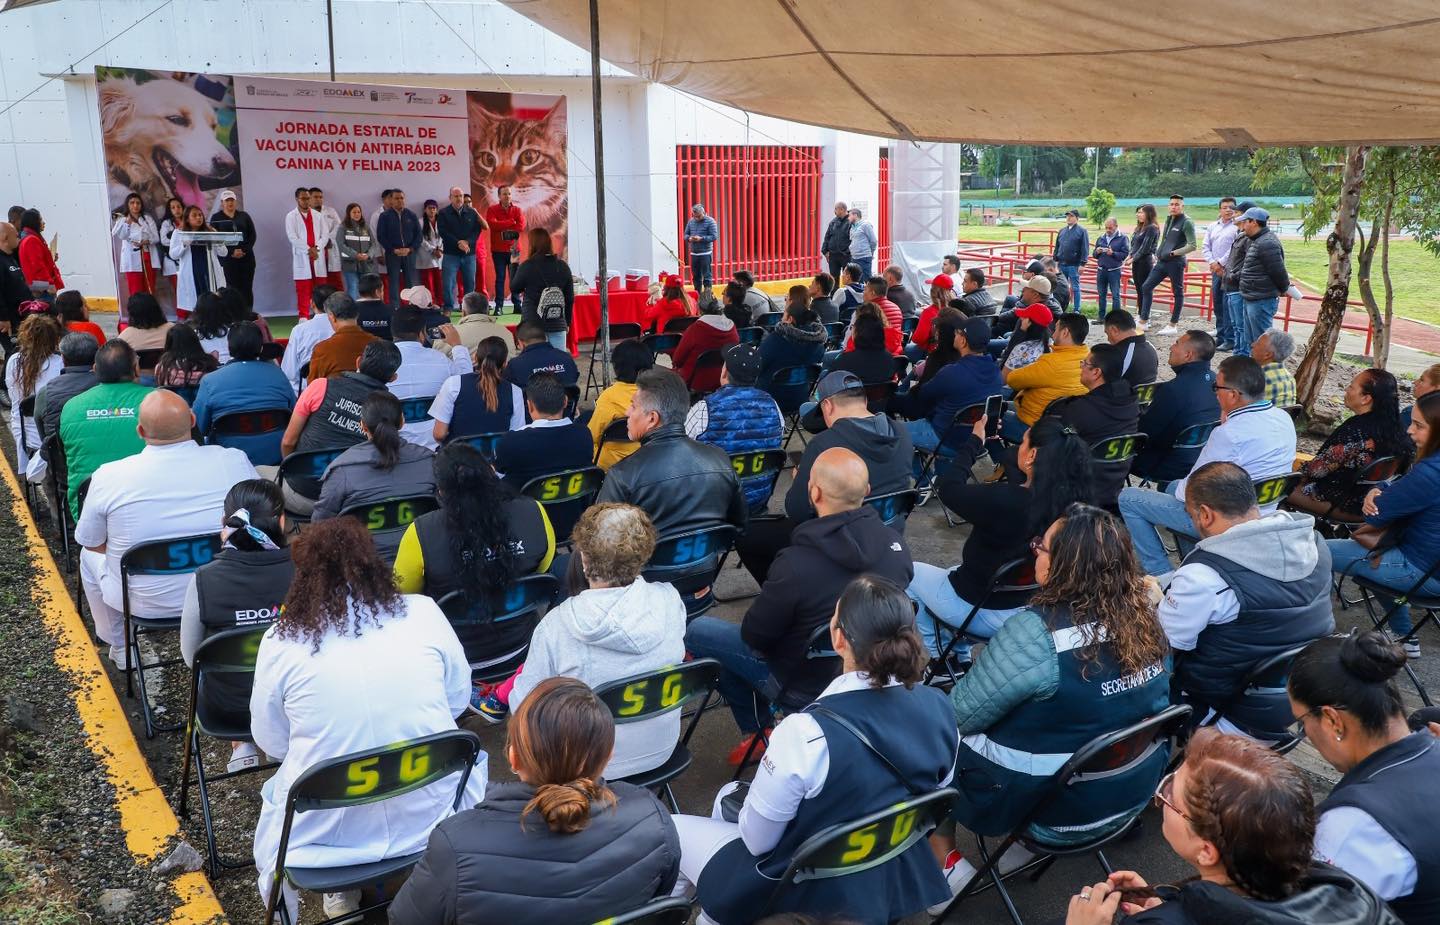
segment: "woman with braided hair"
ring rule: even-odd
[[[610,713],[586,684],[573,678],[553,677],[541,682],[516,710],[509,724],[506,758],[519,780],[494,786],[479,806],[453,816],[435,828],[425,853],[389,909],[389,925],[553,925],[594,922],[640,906],[671,891],[678,875],[679,846],[674,824],[657,798],[647,790],[625,783],[607,783],[602,776],[613,749],[615,726]]]
[[[340,756],[452,730],[469,702],[471,670],[460,643],[440,608],[429,597],[399,593],[390,566],[379,557],[370,534],[356,517],[341,517],[314,524],[291,543],[294,576],[280,614],[263,637],[257,655],[250,706],[253,740],[260,751],[282,763],[262,789],[262,807],[253,845],[262,898],[270,888],[289,788],[309,767]],[[290,832],[287,864],[298,867],[323,867],[364,863],[420,852],[436,824],[451,815],[457,780],[453,774],[421,789],[376,803],[295,816]],[[460,807],[472,806],[484,797],[488,773],[484,752],[470,775]],[[358,909],[359,893],[325,894],[326,917]],[[292,921],[297,921],[297,894],[286,888]]]

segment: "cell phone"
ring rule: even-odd
[[[519,232],[516,230],[503,230],[501,234],[501,239],[505,241],[517,241],[519,238]]]
[[[1004,404],[1003,396],[995,395],[986,399],[985,406],[985,413],[987,417],[986,432],[987,438],[993,438],[998,436]]]

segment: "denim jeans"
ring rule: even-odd
[[[1191,537],[1197,536],[1197,531],[1182,502],[1173,495],[1149,489],[1126,487],[1119,494],[1119,508],[1128,530],[1142,567],[1147,574],[1158,576],[1172,572],[1174,568],[1157,532],[1157,528],[1164,527]]]
[[[443,296],[441,302],[447,311],[454,309],[457,274],[461,277],[466,295],[476,289],[476,256],[472,254],[443,254],[441,263]]]
[[[1248,329],[1244,301],[1238,292],[1227,291],[1225,295],[1226,305],[1226,319],[1230,341],[1236,348],[1233,352],[1238,355],[1250,356],[1251,342],[1248,337]]]
[[[1332,570],[1338,575],[1357,576],[1403,593],[1409,591],[1424,573],[1411,564],[1399,548],[1392,547],[1381,553],[1374,568],[1364,560],[1372,553],[1351,539],[1333,539],[1325,541],[1332,555]],[[1377,599],[1390,615],[1388,623],[1392,632],[1398,636],[1408,635],[1412,628],[1409,605],[1395,606],[1395,597],[1377,594]],[[1440,577],[1430,578],[1421,590],[1426,595],[1440,594]]]
[[[936,656],[940,655],[946,641],[938,637],[935,619],[958,630],[974,605],[956,594],[949,580],[950,570],[916,561],[912,580],[905,593],[918,605],[916,624],[929,652]],[[966,631],[968,637],[988,639],[994,635],[1008,618],[1024,608],[1002,609],[981,608],[976,613]],[[968,642],[957,642],[954,651],[963,659],[968,659],[970,648]]]
[[[692,275],[692,284],[698,292],[713,286],[712,268],[713,262],[713,254],[691,255],[690,264]]]
[[[346,293],[353,299],[359,299],[359,294],[358,287],[359,271],[343,270],[342,277],[344,281]]]
[[[1211,302],[1216,331],[1215,337],[1217,344],[1229,342],[1226,336],[1229,330],[1228,303],[1223,285],[1223,274],[1211,273]]]
[[[567,340],[568,329],[562,329],[558,331],[546,331],[546,338],[549,344],[559,350],[568,352],[569,348]]]
[[[1148,320],[1151,306],[1148,302],[1152,299],[1155,288],[1168,279],[1172,287],[1173,301],[1170,324],[1177,324],[1182,311],[1184,298],[1184,278],[1185,262],[1183,257],[1158,261],[1140,287],[1149,298],[1141,307],[1141,320]]]
[[[1253,301],[1249,300],[1243,301],[1247,343],[1251,344],[1262,335],[1269,330],[1278,309],[1278,297]]]
[[[391,252],[386,253],[386,265],[389,282],[389,301],[391,309],[398,309],[400,302],[400,293],[401,289],[417,285],[416,255],[413,250],[403,257]]]
[[[1079,312],[1081,303],[1080,266],[1061,264],[1059,268],[1063,276],[1070,282],[1071,296],[1069,311],[1074,312]]]
[[[1014,411],[1007,411],[1002,419],[999,430],[1000,436],[1009,442],[1018,445],[1024,438],[1029,428],[1018,416]]]
[[[851,261],[859,266],[860,270],[860,276],[859,281],[863,283],[867,281],[872,276],[873,255],[861,257],[852,255]]]
[[[930,452],[940,446],[940,436],[928,418],[904,422],[916,451]],[[948,467],[954,455],[953,451],[949,452],[942,450],[931,467],[931,478],[938,479]],[[922,461],[918,452],[912,459],[912,473],[917,482],[916,487],[921,488],[928,484],[929,479],[923,484],[919,481],[922,473]]]
[[[1096,273],[1097,289],[1097,318],[1102,319],[1108,310],[1121,308],[1121,278],[1122,272],[1120,268],[1109,270],[1097,269]],[[1110,309],[1106,307],[1107,289],[1110,296],[1111,302]]]
[[[741,636],[740,626],[714,617],[701,616],[690,622],[685,635],[685,649],[697,658],[708,657],[718,660],[724,668],[717,688],[728,704],[741,732],[748,735],[760,729],[756,707],[767,713],[767,726],[772,725],[769,719],[769,704],[758,691],[771,674],[767,664],[746,645]]]
[[[511,283],[510,299],[515,312],[519,313],[521,309],[520,302],[520,294],[513,289],[513,280],[518,264],[511,261],[510,254],[505,252],[492,252],[492,259],[495,272],[495,285],[494,300],[497,314],[502,312],[505,299],[506,281],[508,272]]]

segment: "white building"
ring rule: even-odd
[[[60,268],[68,283],[97,298],[115,296],[93,68],[107,66],[318,79],[329,77],[324,0],[170,0],[60,0],[0,15],[0,208],[20,203],[43,211],[48,235],[59,233]],[[765,147],[819,154],[819,195],[802,207],[787,201],[791,259],[775,262],[769,276],[796,275],[796,242],[807,238],[815,259],[800,271],[820,270],[819,238],[837,198],[867,207],[867,218],[879,219],[881,139],[751,115],[652,84],[607,66],[603,77],[609,268],[676,269],[682,204],[677,202],[677,149],[688,145],[741,146],[715,155],[737,162]],[[576,273],[591,278],[598,269],[589,52],[557,37],[492,0],[334,0],[334,43],[337,80],[430,87],[562,94],[568,97],[570,262]],[[762,239],[752,244],[748,257],[775,257],[775,245]],[[777,202],[775,189],[753,193]],[[743,223],[743,218],[720,213],[721,221]]]

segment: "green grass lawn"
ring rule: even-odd
[[[1440,285],[1440,259],[1430,254],[1413,240],[1392,241],[1390,257],[1391,276],[1395,289],[1395,311],[1396,315],[1440,325],[1440,309],[1433,297]],[[1328,273],[1328,257],[1323,239],[1303,240],[1287,237],[1283,242],[1291,274],[1313,291],[1323,291]],[[1059,228],[1063,222],[1038,222],[1021,226],[960,226],[960,237],[967,240],[996,241],[1015,240],[1017,228]],[[1378,254],[1374,271],[1377,298],[1382,298]],[[1199,225],[1204,221],[1213,221],[1213,212],[1207,220],[1198,209],[1189,212]],[[1351,298],[1359,300],[1358,284],[1352,275]],[[1357,307],[1351,311],[1364,311]]]

